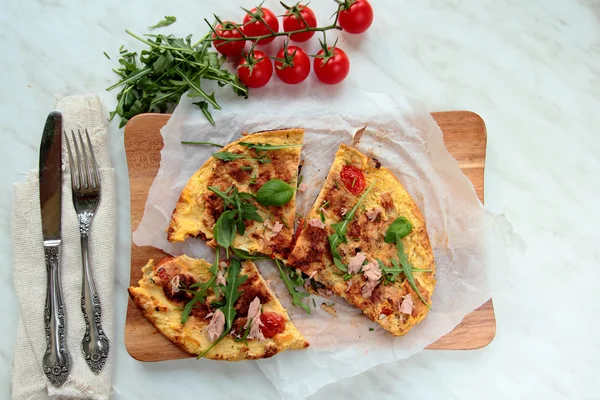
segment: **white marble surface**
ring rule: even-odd
[[[481,114],[488,126],[488,154],[486,174],[486,205],[491,211],[506,214],[528,249],[510,254],[512,264],[496,275],[494,299],[498,326],[497,337],[490,346],[475,352],[425,351],[407,360],[376,368],[361,375],[324,388],[314,398],[363,398],[458,399],[599,398],[593,379],[600,366],[600,323],[598,316],[600,301],[594,296],[600,281],[600,253],[598,249],[600,146],[600,5],[597,0],[501,1],[374,0],[377,23],[365,36],[340,43],[352,58],[352,72],[346,84],[383,92],[402,91],[423,100],[431,110],[469,109]],[[0,1],[0,34],[2,61],[0,80],[0,193],[0,303],[5,311],[0,330],[0,398],[9,398],[9,373],[19,310],[12,283],[10,224],[12,184],[37,165],[39,140],[46,115],[60,96],[95,92],[104,97],[108,110],[115,106],[114,94],[103,90],[116,80],[102,51],[114,54],[121,44],[134,43],[123,33],[126,28],[139,32],[166,15],[176,15],[180,21],[171,29],[178,34],[205,33],[202,18],[214,12],[229,18],[240,16],[239,1],[135,1],[70,2],[58,0],[16,1]],[[128,183],[121,131],[114,122],[111,126],[112,146],[119,180],[118,247],[116,269],[115,398],[134,399],[188,398],[209,395],[213,398],[278,398],[277,394],[254,363],[220,364],[190,360],[143,365],[129,357],[122,344],[129,272],[129,248]],[[316,9],[332,7],[323,0],[316,0]]]

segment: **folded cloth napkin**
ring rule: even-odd
[[[107,139],[107,133],[100,99],[96,96],[66,97],[58,101],[56,109],[63,113],[63,129],[67,131],[88,128],[99,169],[101,184],[101,200],[91,227],[90,238],[91,267],[102,308],[102,325],[110,341],[109,358],[98,376],[90,370],[82,354],[81,345],[85,330],[84,318],[81,309],[82,266],[78,220],[72,203],[70,174],[67,158],[66,144],[63,138],[62,240],[61,265],[67,348],[71,359],[71,369],[67,381],[60,387],[54,387],[45,376],[41,363],[46,347],[44,324],[44,309],[46,289],[46,278],[39,198],[39,181],[37,171],[30,172],[25,182],[15,184],[12,217],[12,244],[14,261],[14,284],[20,307],[20,320],[12,367],[12,399],[36,399],[65,398],[108,399],[111,391],[110,381],[115,345],[113,330],[113,273],[115,242],[115,184],[114,171],[111,167]],[[44,121],[40,120],[40,139]]]

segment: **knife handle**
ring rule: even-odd
[[[55,386],[61,386],[66,380],[70,370],[71,365],[71,361],[66,348],[65,318],[60,278],[60,271],[59,267],[60,263],[60,241],[55,241],[58,243],[44,243],[46,269],[47,271],[47,293],[44,313],[45,331],[47,344],[47,348],[42,361],[43,369],[50,382]]]
[[[95,286],[90,267],[90,261],[87,231],[81,230],[81,244],[83,268],[82,294],[81,299],[81,307],[84,317],[86,328],[84,337],[82,341],[82,351],[89,367],[96,375],[100,372],[105,364],[108,357],[109,349],[109,341],[101,325],[101,304]]]

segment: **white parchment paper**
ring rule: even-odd
[[[422,104],[406,97],[391,98],[383,95],[363,92],[347,87],[284,87],[279,85],[266,92],[257,92],[248,100],[228,97],[223,112],[216,114],[217,127],[211,126],[190,99],[184,97],[162,132],[164,142],[160,170],[151,188],[142,222],[132,236],[136,244],[153,246],[175,255],[183,253],[212,260],[214,252],[198,240],[191,239],[182,244],[167,243],[166,232],[172,211],[181,191],[191,176],[217,148],[180,144],[182,140],[206,141],[225,144],[240,137],[241,133],[300,126],[306,130],[302,157],[305,161],[302,173],[310,188],[298,196],[298,213],[305,215],[316,198],[340,143],[350,144],[356,131],[368,125],[357,147],[377,158],[398,177],[418,204],[425,218],[435,258],[437,283],[432,301],[433,309],[422,323],[400,339],[392,336],[339,298],[310,297],[307,301],[313,308],[311,316],[291,305],[290,297],[278,277],[275,266],[268,262],[259,263],[260,270],[270,282],[298,328],[311,343],[308,350],[286,352],[259,362],[259,366],[284,398],[303,399],[325,385],[360,373],[379,364],[409,357],[450,331],[469,313],[491,297],[487,277],[490,269],[501,268],[505,260],[503,242],[497,234],[505,234],[506,226],[482,207],[471,184],[443,144],[442,132]],[[321,303],[334,304],[338,316],[331,316],[320,308]]]

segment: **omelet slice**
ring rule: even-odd
[[[199,237],[206,241],[209,246],[216,247],[213,233],[215,224],[224,210],[223,200],[208,188],[217,186],[223,193],[234,186],[240,192],[255,194],[265,183],[272,179],[280,179],[295,188],[297,186],[298,170],[304,134],[304,129],[290,129],[254,133],[227,145],[219,153],[229,155],[229,159],[219,159],[213,156],[192,176],[182,192],[173,212],[168,230],[168,241],[173,242],[180,242],[189,237]],[[253,201],[263,222],[251,220],[245,221],[245,231],[243,235],[237,235],[231,247],[253,253],[258,253],[279,258],[286,258],[291,248],[296,205],[295,193],[287,205],[265,207]],[[251,148],[246,144],[265,144],[269,146],[285,146],[272,150],[258,150]]]
[[[287,261],[289,266],[298,269],[363,311],[365,315],[396,336],[402,336],[423,319],[428,312],[435,285],[435,263],[424,220],[416,204],[397,178],[376,159],[370,159],[354,148],[342,144],[337,152],[322,190],[302,225],[295,245]],[[396,272],[398,277],[392,282],[386,280],[379,261],[387,268],[393,268],[392,260],[398,260],[396,243],[385,243],[384,237],[391,224],[399,217],[405,217],[412,225],[412,232],[402,239],[405,254],[414,268],[428,272],[413,271],[414,284],[419,293],[415,291],[405,274]],[[337,248],[341,258],[337,261],[349,270],[345,271],[335,265],[328,237],[335,233],[332,225],[342,222],[366,191],[367,193],[347,227],[346,242],[341,242]]]
[[[176,258],[168,257],[156,265],[151,259],[143,269],[143,278],[138,282],[138,286],[133,286],[128,289],[130,296],[146,318],[166,337],[186,352],[195,355],[200,355],[211,346],[211,330],[215,324],[211,325],[223,296],[210,288],[205,302],[195,304],[186,322],[182,325],[182,311],[193,295],[187,289],[198,282],[206,282],[213,276],[209,269],[211,265],[205,261],[183,255]],[[208,359],[234,361],[267,358],[286,350],[307,348],[309,344],[300,333],[291,321],[285,309],[260,275],[255,264],[246,260],[242,265],[240,276],[248,276],[238,289],[241,294],[235,303],[236,314],[231,332],[203,356]],[[255,337],[250,339],[249,313],[255,316],[261,323],[255,326],[261,332],[255,332]],[[220,274],[226,267],[226,263],[221,262]]]

